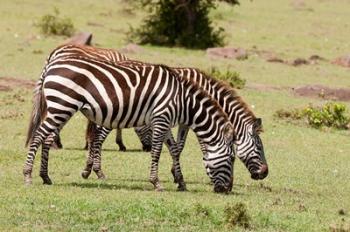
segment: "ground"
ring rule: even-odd
[[[262,138],[269,167],[269,176],[263,181],[251,180],[248,172],[240,161],[236,160],[233,192],[227,195],[215,194],[203,167],[201,153],[195,137],[191,132],[181,159],[184,175],[189,191],[184,193],[177,192],[170,173],[171,160],[168,151],[164,148],[160,163],[160,177],[166,190],[162,193],[154,192],[148,180],[150,155],[141,151],[141,145],[132,130],[126,130],[124,136],[128,152],[119,153],[112,134],[107,140],[103,152],[103,167],[108,177],[106,181],[99,181],[93,174],[88,181],[81,178],[80,173],[85,163],[84,138],[85,118],[79,113],[69,122],[62,132],[63,149],[50,152],[50,175],[55,183],[51,186],[43,186],[38,175],[40,155],[36,159],[33,176],[34,182],[30,188],[23,185],[22,169],[26,155],[24,144],[31,108],[32,86],[39,76],[48,53],[67,38],[42,36],[34,24],[42,15],[53,12],[53,6],[57,7],[63,16],[70,17],[78,30],[92,32],[95,45],[120,49],[128,44],[125,35],[130,26],[138,26],[145,13],[123,1],[66,1],[21,0],[17,1],[3,0],[0,6],[0,174],[0,231],[217,231],[246,230],[242,227],[231,227],[225,220],[225,208],[243,202],[251,219],[251,231],[346,231],[350,223],[349,131],[319,130],[286,123],[275,119],[273,115],[277,110],[325,103],[325,98],[297,96],[294,90],[301,86],[325,86],[333,89],[350,88],[350,69],[331,63],[336,58],[350,53],[350,25],[349,2],[345,0],[300,0],[242,1],[240,6],[232,8],[222,3],[211,15],[213,22],[225,29],[227,46],[244,49],[249,52],[246,60],[236,60],[206,56],[206,51],[147,46],[126,55],[140,60],[177,66],[191,66],[206,70],[211,65],[223,70],[229,68],[240,73],[241,77],[247,79],[247,87],[238,91],[257,116],[263,119],[264,131]],[[325,59],[307,64],[303,61],[316,55]]]

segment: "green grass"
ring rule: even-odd
[[[26,155],[24,143],[31,107],[32,90],[20,89],[0,93],[0,231],[218,231],[245,230],[239,227],[232,229],[225,221],[225,208],[240,202],[246,204],[253,231],[329,231],[330,225],[350,224],[350,177],[349,173],[350,161],[348,152],[350,148],[349,131],[333,131],[327,132],[274,120],[273,113],[280,108],[287,109],[322,103],[318,100],[296,97],[286,90],[260,91],[247,88],[238,91],[249,105],[254,106],[253,110],[257,116],[262,117],[265,131],[262,136],[270,172],[268,178],[262,181],[251,180],[248,172],[240,161],[236,160],[233,192],[228,195],[214,194],[203,166],[201,153],[194,134],[191,132],[181,159],[185,179],[188,184],[188,192],[178,193],[170,175],[171,159],[167,150],[163,150],[160,165],[160,177],[166,191],[161,193],[154,192],[148,180],[150,160],[149,154],[140,152],[141,145],[132,130],[125,130],[124,137],[128,152],[120,153],[114,143],[114,135],[110,136],[104,145],[103,158],[103,167],[108,180],[99,182],[93,174],[88,181],[81,178],[80,173],[85,163],[86,152],[80,149],[84,146],[84,132],[86,120],[78,113],[62,131],[62,140],[65,150],[51,151],[49,170],[54,186],[42,186],[39,175],[40,155],[36,159],[33,176],[34,183],[30,188],[23,185],[22,169]],[[248,49],[256,45],[258,49],[273,51],[288,60],[317,54],[330,60],[350,51],[350,23],[349,4],[347,0],[325,1],[312,0],[304,2],[306,10],[296,10],[290,0],[242,1],[239,7],[231,8],[223,4],[211,14],[215,22],[226,29],[228,45],[242,47]],[[127,43],[124,39],[129,24],[137,26],[145,14],[135,8],[130,14],[126,1],[58,1],[54,4],[49,1],[33,0],[10,1],[6,0],[0,4],[0,75],[34,80],[38,78],[45,58],[51,50],[65,39],[64,37],[43,37],[33,23],[43,15],[52,12],[55,5],[60,11],[62,16],[70,17],[78,30],[93,32],[93,41],[101,46],[119,48]],[[206,56],[204,51],[148,46],[144,46],[141,54],[130,54],[132,58],[175,66],[184,65],[206,69],[210,66],[238,71],[248,84],[255,83],[283,87],[293,87],[306,84],[322,84],[332,87],[350,87],[349,70],[322,61],[319,65],[295,67],[267,62],[256,56],[250,56],[246,61],[236,61],[221,59],[212,60]],[[103,23],[103,27],[90,26],[88,22]],[[346,215],[339,215],[340,208],[346,211]]]

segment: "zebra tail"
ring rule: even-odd
[[[27,147],[30,142],[31,142],[33,138],[35,133],[39,127],[42,121],[42,120],[46,115],[47,111],[47,107],[45,99],[43,97],[42,87],[43,83],[43,74],[38,82],[37,81],[36,87],[34,91],[33,104],[33,108],[31,116],[26,140],[25,147]]]

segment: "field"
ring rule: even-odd
[[[236,70],[247,82],[247,87],[238,92],[250,106],[256,115],[263,119],[264,131],[262,138],[269,167],[269,175],[264,181],[253,181],[241,161],[236,159],[233,192],[227,195],[215,194],[203,167],[202,156],[195,135],[191,132],[181,159],[184,176],[188,186],[188,192],[177,192],[170,173],[171,159],[167,149],[163,149],[160,164],[160,178],[165,188],[165,192],[155,192],[148,181],[150,158],[148,153],[141,152],[141,146],[133,130],[125,130],[124,137],[128,152],[118,152],[113,133],[103,146],[103,167],[108,179],[103,181],[97,180],[94,174],[86,181],[79,176],[85,164],[86,151],[83,150],[86,121],[82,114],[77,114],[65,127],[61,133],[64,150],[53,150],[50,154],[50,176],[55,184],[44,187],[38,174],[40,155],[36,158],[33,175],[33,186],[25,187],[23,183],[22,169],[26,155],[24,144],[31,109],[32,88],[31,83],[38,79],[46,57],[52,49],[64,41],[64,37],[44,37],[34,24],[42,15],[53,12],[53,7],[57,7],[63,16],[70,17],[78,31],[88,31],[94,33],[93,42],[100,47],[120,48],[126,45],[125,35],[130,26],[138,26],[145,14],[141,9],[134,9],[125,1],[60,0],[55,2],[39,0],[2,0],[0,6],[0,87],[8,85],[12,89],[0,88],[0,227],[1,231],[245,231],[243,227],[231,227],[225,220],[225,208],[243,202],[251,219],[250,231],[350,231],[350,148],[349,131],[321,130],[276,120],[273,115],[277,110],[325,103],[323,99],[299,97],[291,89],[299,86],[319,84],[336,88],[350,88],[350,69],[334,65],[329,61],[350,52],[350,4],[348,0],[299,0],[241,1],[241,5],[233,8],[223,3],[211,13],[212,20],[227,31],[227,46],[240,47],[250,50],[269,51],[285,61],[317,55],[326,59],[315,64],[296,66],[267,61],[257,53],[252,53],[245,61],[208,57],[205,51],[151,46],[142,46],[142,51],[127,56],[140,60],[177,66],[192,66],[205,70],[209,67]],[[349,108],[349,102],[343,102]],[[21,79],[16,81],[7,78]]]

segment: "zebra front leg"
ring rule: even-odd
[[[121,151],[126,151],[126,148],[124,144],[123,145],[122,133],[122,129],[118,129],[120,128],[116,129],[117,133],[116,131],[116,144],[118,144],[120,152]]]
[[[174,179],[174,183],[178,183],[178,191],[187,191],[186,186],[181,169],[179,160],[180,154],[178,148],[178,146],[174,139],[172,134],[171,131],[170,131],[165,142],[169,150],[173,160],[172,168],[171,171],[173,175]]]
[[[187,126],[183,125],[179,125],[178,131],[176,145],[177,143],[178,155],[178,161],[180,158],[180,156],[182,152],[184,147],[185,141],[187,137],[189,129]],[[173,162],[173,165],[171,169],[171,172],[174,178],[174,183],[178,183],[177,180],[175,173],[175,171],[177,168],[178,167],[174,164],[177,162]]]
[[[170,130],[169,128],[164,128],[164,124],[160,123],[160,125],[157,125],[153,124],[152,136],[152,140],[151,161],[151,165],[150,176],[149,180],[153,185],[156,191],[162,191],[164,190],[160,183],[158,175],[158,165],[163,143],[166,137]]]

